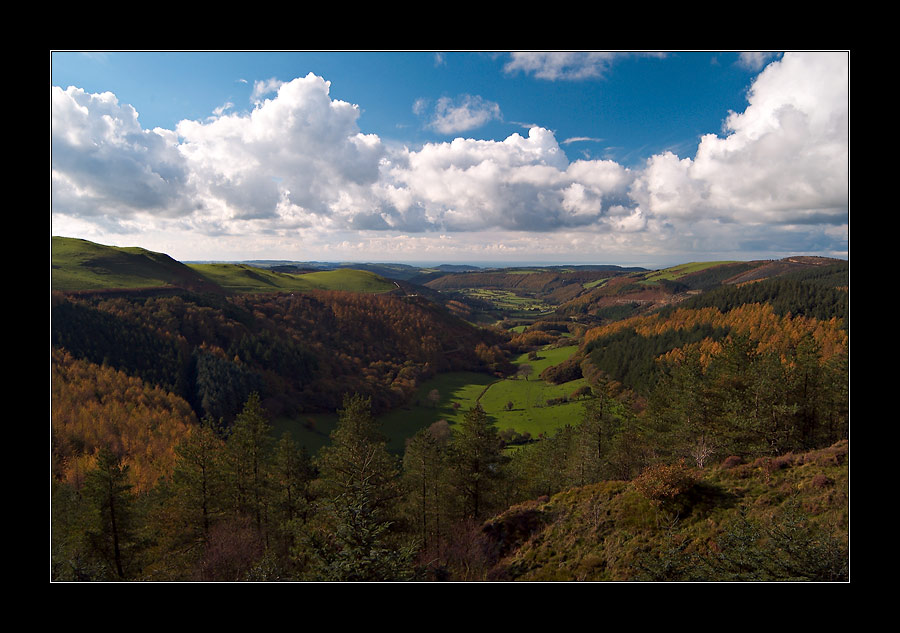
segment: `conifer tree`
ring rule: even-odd
[[[189,437],[176,447],[176,461],[173,474],[173,480],[176,494],[184,509],[189,529],[194,529],[199,525],[203,542],[208,543],[211,524],[214,517],[220,510],[223,481],[222,462],[225,443],[218,436],[210,419],[206,418],[199,426],[195,428]]]
[[[316,574],[320,580],[368,581],[405,579],[409,573],[410,553],[392,542],[391,527],[395,519],[396,506],[401,495],[398,460],[387,452],[385,441],[371,412],[371,400],[358,395],[345,397],[337,426],[331,435],[331,444],[320,451],[318,465],[327,514],[325,533],[316,537],[313,547],[318,564]]]
[[[128,578],[128,561],[134,544],[133,533],[133,513],[134,501],[128,481],[128,467],[111,451],[104,447],[99,452],[97,456],[96,468],[88,473],[85,479],[83,494],[91,509],[90,523],[86,528],[86,535],[95,553],[101,558],[117,579],[124,580]]]
[[[310,484],[314,476],[314,469],[310,458],[305,447],[300,447],[289,433],[285,432],[275,447],[272,465],[273,504],[282,522],[288,522],[306,516]]]
[[[426,551],[440,541],[445,522],[442,520],[446,504],[445,495],[445,444],[428,429],[423,429],[407,442],[403,463],[406,507],[422,545],[422,549]]]
[[[232,489],[233,502],[238,511],[251,517],[254,521],[258,531],[263,529],[266,517],[267,487],[267,477],[272,448],[271,426],[264,411],[258,394],[254,392],[248,398],[243,410],[237,417],[227,442],[227,456]]]
[[[490,507],[490,501],[498,482],[504,476],[503,467],[506,461],[503,455],[503,445],[495,425],[479,404],[469,410],[454,435],[450,451],[450,466],[453,484],[462,500],[464,514],[467,518],[480,519]]]

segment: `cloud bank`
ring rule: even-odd
[[[569,160],[552,132],[539,126],[499,141],[462,137],[413,149],[396,147],[359,129],[359,106],[331,98],[329,81],[312,74],[288,82],[264,81],[255,83],[253,111],[242,115],[224,107],[204,121],[181,121],[174,130],[142,130],[136,111],[110,93],[89,94],[77,88],[52,87],[51,166],[53,231],[78,230],[86,238],[114,233],[133,236],[136,244],[158,239],[159,248],[182,259],[240,256],[304,259],[308,256],[377,259],[461,259],[520,258],[610,262],[636,253],[685,261],[691,254],[798,251],[838,253],[846,252],[849,215],[849,71],[847,54],[788,54],[764,68],[751,86],[745,111],[727,113],[723,132],[704,136],[692,158],[666,153],[649,157],[643,167],[630,169],[606,160]],[[501,114],[499,105],[472,95],[439,102],[430,112],[434,128],[453,133],[468,131]],[[574,60],[530,58],[513,58],[508,68],[562,77]],[[600,73],[608,61],[599,56],[582,65]]]

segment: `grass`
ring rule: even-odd
[[[536,312],[542,314],[552,312],[553,307],[538,299],[518,295],[511,291],[505,290],[478,288],[464,288],[459,291],[468,296],[489,302],[497,310],[506,313],[511,317],[523,314],[527,316],[534,316]]]
[[[542,433],[551,434],[566,424],[576,423],[581,418],[583,401],[574,401],[553,405],[545,404],[548,399],[566,396],[587,383],[583,378],[560,385],[553,385],[537,378],[543,369],[566,360],[579,348],[575,345],[539,351],[539,360],[529,360],[525,353],[513,361],[515,365],[530,364],[534,371],[528,379],[520,378],[499,379],[492,375],[473,372],[451,372],[437,375],[421,384],[412,400],[407,405],[378,416],[390,451],[402,456],[406,440],[420,430],[440,420],[445,420],[452,426],[460,423],[466,413],[479,402],[500,430],[512,428],[521,433],[528,432],[535,438]],[[337,424],[338,418],[336,414],[304,414],[298,418],[281,418],[273,421],[274,435],[279,438],[286,430],[312,454],[328,443],[330,434]],[[440,398],[433,404],[427,395],[436,389]],[[511,411],[506,408],[507,402],[514,403]]]
[[[605,284],[608,280],[608,278],[597,279],[592,281],[583,283],[582,286],[585,289],[591,289],[600,285]]]
[[[726,260],[724,261],[702,262],[694,262],[683,264],[646,274],[640,283],[654,283],[663,280],[676,280],[686,275],[709,268],[735,262]]]
[[[567,396],[588,383],[584,378],[557,385],[543,381],[538,377],[543,370],[570,358],[578,349],[577,345],[540,350],[538,360],[529,360],[527,354],[523,354],[513,361],[518,367],[528,363],[532,368],[532,374],[527,378],[509,378],[492,384],[481,397],[480,402],[486,413],[494,419],[499,429],[512,428],[521,433],[527,432],[536,437],[542,433],[551,434],[566,424],[577,422],[581,416],[584,401],[572,401],[551,405],[546,404],[548,400]],[[508,409],[508,403],[512,403],[512,408]]]
[[[443,418],[452,425],[461,422],[466,412],[479,403],[494,421],[499,430],[512,428],[519,432],[528,432],[535,437],[541,433],[551,433],[563,425],[576,422],[581,416],[583,403],[574,401],[551,406],[545,405],[548,399],[566,396],[587,383],[582,379],[559,385],[554,385],[539,379],[539,375],[545,368],[567,360],[579,347],[574,345],[539,351],[539,360],[529,360],[527,354],[523,354],[513,361],[514,365],[531,364],[533,372],[529,379],[515,378],[498,379],[490,375],[468,372],[454,372],[437,376],[421,385],[412,403],[380,417],[384,433],[390,438],[389,449],[402,452],[405,438]],[[441,397],[434,407],[426,396],[435,388]],[[512,411],[506,408],[507,402],[513,402]]]
[[[308,273],[297,275],[279,272],[242,264],[193,264],[189,267],[230,291],[244,293],[285,291],[306,292],[313,290],[341,290],[354,292],[375,293],[391,291],[396,288],[394,284],[371,272],[351,269],[341,269]]]
[[[363,293],[389,292],[397,288],[396,284],[372,272],[352,269],[341,269],[294,275],[243,264],[183,264],[162,253],[157,253],[140,248],[121,248],[102,245],[75,238],[51,237],[51,289],[62,291],[179,287],[198,290],[226,290],[239,293],[274,292],[308,292],[314,290],[339,290]]]
[[[60,291],[105,289],[110,288],[132,288],[163,287],[169,285],[176,279],[184,279],[194,274],[182,265],[165,255],[138,248],[123,248],[106,246],[75,238],[51,237],[51,289]]]
[[[378,417],[390,451],[400,455],[404,452],[406,440],[420,430],[442,419],[454,424],[461,421],[465,412],[474,407],[485,388],[498,379],[487,374],[472,372],[448,372],[434,377],[421,384],[410,403]],[[338,413],[326,414],[303,414],[297,418],[280,418],[273,420],[273,435],[277,438],[287,431],[312,454],[329,443],[329,434],[337,427]],[[436,388],[441,398],[435,405],[430,402],[427,395]],[[454,407],[454,402],[460,406]]]

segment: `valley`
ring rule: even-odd
[[[682,532],[684,557],[670,567],[687,575],[691,556],[710,564],[708,579],[728,580],[731,570],[713,565],[703,544],[734,534],[738,509],[764,498],[781,513],[751,518],[760,535],[802,505],[809,546],[843,547],[847,537],[849,402],[849,265],[845,261],[810,257],[748,262],[695,262],[660,270],[599,266],[500,268],[299,262],[179,263],[163,254],[54,237],[51,246],[51,437],[53,472],[54,569],[59,578],[246,580],[269,569],[270,579],[495,580],[680,580],[652,562],[649,551],[664,547],[664,516],[707,521],[713,532]],[[153,536],[152,546],[131,540],[128,565],[77,535],[91,533],[104,543],[109,527],[86,524],[99,463],[119,475],[134,520]],[[385,558],[368,567],[334,531],[351,528],[337,503],[338,459],[356,463],[361,450],[377,457],[380,492],[343,481],[370,509],[369,533]],[[613,554],[618,525],[586,522],[580,513],[601,500],[624,518],[638,511],[643,538]],[[564,514],[579,537],[596,544],[554,558],[534,540],[564,538],[545,531]],[[776,494],[788,469],[808,499]],[[257,442],[256,479],[245,479],[250,456],[238,442]],[[212,567],[214,546],[236,548],[225,566]],[[758,579],[783,579],[761,561]],[[828,562],[827,574],[841,574],[841,553]],[[526,516],[542,518],[511,541]],[[651,479],[671,492],[647,492]]]

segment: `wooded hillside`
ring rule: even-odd
[[[260,293],[203,293],[184,291],[56,292],[51,296],[51,572],[53,580],[793,580],[845,581],[849,576],[849,274],[846,264],[816,260],[767,265],[732,262],[678,267],[639,280],[625,275],[577,279],[584,296],[633,297],[656,292],[663,300],[614,315],[610,304],[587,299],[576,317],[566,308],[514,328],[506,318],[494,327],[475,326],[405,285],[390,293],[319,290]],[[333,415],[328,443],[312,453],[290,431],[301,419]],[[389,451],[380,415],[401,415],[407,439],[400,453]],[[556,292],[537,273],[505,276],[528,278],[534,292]],[[531,434],[515,425],[527,414],[541,426]]]

